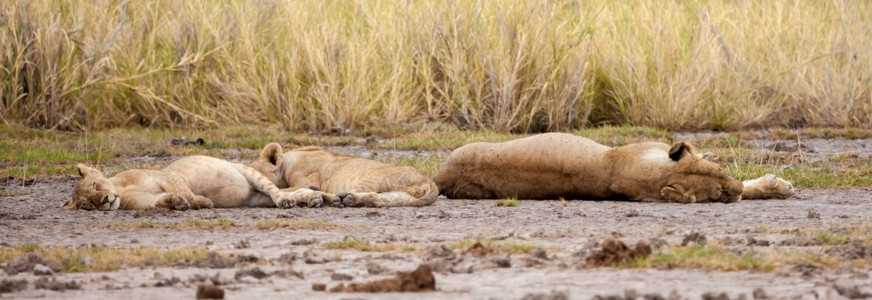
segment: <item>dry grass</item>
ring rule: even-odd
[[[741,271],[750,270],[764,272],[771,272],[779,270],[779,268],[792,266],[800,264],[811,264],[819,267],[834,268],[860,262],[842,262],[838,258],[822,255],[816,252],[793,250],[774,250],[763,253],[753,252],[739,252],[724,248],[698,245],[692,246],[674,246],[663,249],[653,255],[627,263],[626,267],[641,268],[681,268],[726,271]]]
[[[169,266],[181,262],[188,262],[206,257],[207,251],[201,248],[158,249],[141,247],[137,248],[114,248],[97,246],[72,248],[68,247],[44,246],[32,244],[24,244],[0,249],[0,263],[7,263],[27,253],[33,253],[45,259],[59,263],[62,272],[87,272],[110,271],[118,270],[122,267],[139,265],[155,267]]]
[[[369,252],[387,252],[391,251],[414,252],[420,250],[417,246],[410,244],[379,243],[377,243],[355,239],[347,239],[342,241],[327,242],[322,245],[323,248],[328,249],[353,250]]]
[[[425,123],[508,132],[531,132],[577,128],[591,124],[632,124],[662,128],[721,129],[776,125],[818,125],[871,127],[872,67],[872,36],[869,32],[872,4],[866,1],[655,1],[628,2],[599,0],[540,1],[335,1],[232,1],[12,0],[0,2],[0,97],[0,124],[23,124],[30,127],[75,130],[132,125],[199,128],[251,123],[278,124],[286,130],[322,132],[334,130],[376,131],[385,128],[407,129]]]

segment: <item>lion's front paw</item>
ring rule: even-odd
[[[280,192],[277,194],[277,198],[275,202],[277,207],[280,208],[292,208],[297,206],[297,202],[296,198],[298,198],[293,194],[284,192]]]
[[[191,208],[190,204],[186,198],[182,196],[177,194],[174,194],[170,196],[170,198],[171,204],[173,209],[181,211],[187,210]]]

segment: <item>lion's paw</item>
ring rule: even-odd
[[[170,200],[172,205],[172,209],[178,210],[181,211],[187,210],[191,208],[190,204],[186,198],[182,196],[177,194],[174,194],[170,196]]]
[[[292,208],[297,206],[297,202],[296,197],[293,193],[280,192],[276,195],[276,199],[275,203],[278,208]]]
[[[323,203],[324,202],[323,197],[321,192],[320,192],[309,190],[310,191],[305,191],[305,192],[302,196],[302,202],[306,204],[306,206],[311,208],[314,207],[320,207]]]
[[[747,180],[743,182],[746,191],[748,191],[747,195],[749,199],[785,199],[791,197],[794,193],[794,186],[789,182],[772,174],[767,174],[759,178],[751,180]]]

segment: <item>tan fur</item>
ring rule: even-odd
[[[161,207],[179,210],[220,207],[293,207],[300,203],[310,206],[319,206],[323,200],[321,193],[303,188],[292,193],[280,191],[270,180],[257,171],[248,166],[206,156],[191,156],[177,160],[161,170],[142,170],[136,169],[124,171],[106,179],[100,171],[81,164],[77,166],[82,177],[77,183],[70,201],[63,205],[63,209],[109,210],[122,209],[141,209],[151,207]]]
[[[702,158],[690,144],[681,141],[671,147],[667,144],[651,142],[631,144],[614,148],[602,145],[583,137],[560,133],[548,133],[501,143],[476,143],[463,146],[452,152],[441,170],[433,178],[442,193],[451,198],[486,199],[517,197],[523,199],[555,199],[560,197],[572,199],[617,199],[690,203],[697,202],[734,202],[740,200],[744,192],[742,183],[726,174],[718,165]]]
[[[404,206],[424,206],[432,204],[439,195],[435,183],[419,170],[410,166],[394,166],[367,159],[337,155],[317,147],[305,147],[282,153],[280,145],[273,143],[266,146],[257,160],[249,165],[263,173],[285,191],[292,191],[302,188],[315,187],[326,193],[325,197],[331,199],[334,206],[348,206],[355,207],[362,206],[381,207]]]

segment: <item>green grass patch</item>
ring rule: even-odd
[[[712,247],[699,245],[691,246],[674,246],[666,248],[645,258],[637,259],[621,266],[631,268],[664,268],[669,269],[673,268],[696,269],[722,271],[744,271],[749,270],[761,272],[773,272],[780,267],[801,264],[810,264],[822,267],[835,267],[841,264],[838,258],[826,256],[815,252],[794,250],[775,250],[763,253],[755,252],[740,253],[718,247]]]
[[[319,221],[308,219],[298,219],[281,219],[261,220],[256,222],[254,226],[260,230],[277,229],[281,228],[288,229],[323,229],[330,230],[339,228],[341,225],[324,221]]]
[[[420,249],[416,246],[411,244],[375,243],[356,239],[345,239],[347,240],[339,241],[327,242],[322,245],[323,248],[328,249],[353,250],[369,252],[385,252],[398,250],[404,252],[414,252]]]
[[[509,241],[505,242],[502,242],[490,240],[480,241],[465,239],[453,242],[447,245],[450,249],[459,249],[464,250],[468,249],[479,242],[486,247],[494,249],[500,252],[514,254],[527,254],[538,248],[546,248],[539,245],[530,243]]]
[[[862,224],[857,224],[824,229],[816,229],[801,231],[799,235],[820,240],[825,245],[841,245],[856,241],[867,243],[872,243],[872,226],[868,223],[860,223]]]
[[[501,207],[516,207],[519,205],[519,201],[516,199],[512,198],[510,199],[504,199],[498,200],[496,206]]]
[[[62,272],[88,272],[115,271],[125,266],[141,265],[153,267],[159,267],[170,266],[177,263],[205,258],[207,253],[206,249],[202,248],[160,249],[143,247],[135,248],[87,247],[70,248],[66,247],[44,246],[33,244],[24,244],[0,249],[0,263],[7,263],[27,253],[33,253],[45,259],[56,262],[60,265]]]

